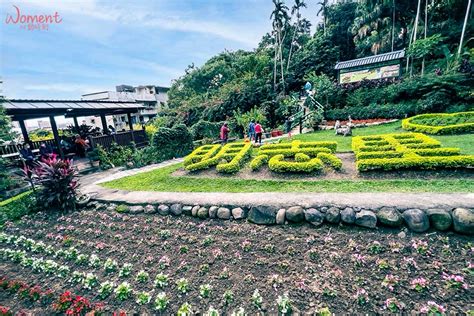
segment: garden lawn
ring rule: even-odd
[[[344,137],[340,135],[334,135],[334,130],[324,130],[311,133],[293,136],[293,139],[298,139],[304,141],[337,141],[338,143],[337,152],[346,152],[351,151],[351,137]],[[441,136],[427,135],[442,142],[442,147],[457,147],[461,149],[462,154],[474,154],[474,134],[461,134],[459,135],[443,135]],[[401,128],[401,121],[391,123],[363,128],[356,128],[352,130],[354,136],[361,136],[392,133],[401,133],[408,132]]]
[[[463,179],[449,180],[445,179],[433,180],[413,180],[409,179],[397,180],[323,180],[319,181],[297,180],[255,180],[231,178],[201,178],[189,176],[173,176],[172,173],[182,167],[182,163],[131,176],[122,178],[102,184],[104,187],[132,191],[191,192],[470,192],[474,191],[474,181]]]

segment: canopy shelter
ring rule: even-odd
[[[55,116],[62,116],[73,119],[75,127],[79,127],[77,117],[94,116],[100,116],[102,125],[104,131],[108,131],[106,116],[113,115],[127,114],[130,130],[133,136],[133,124],[131,114],[136,113],[145,107],[141,103],[131,102],[92,101],[78,100],[15,100],[4,100],[2,104],[6,111],[6,114],[10,116],[13,121],[18,121],[22,132],[23,138],[26,143],[30,141],[24,120],[49,117],[55,143],[62,157],[63,155],[61,148],[57,125],[55,120]]]
[[[405,50],[400,50],[387,53],[352,60],[338,62],[335,67],[338,74],[338,83],[342,84],[355,82],[359,81],[400,77],[402,69],[401,64],[402,60],[405,56]]]

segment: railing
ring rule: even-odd
[[[22,144],[7,144],[9,145],[4,145],[0,146],[0,156],[17,154],[20,150],[22,148]],[[56,146],[54,139],[46,139],[48,140],[34,141],[30,142],[30,145],[32,150],[36,150],[40,148],[41,143],[45,143],[47,145],[51,146],[51,148],[55,148]]]
[[[133,141],[137,147],[144,147],[148,142],[146,134],[144,130],[134,130],[136,131],[119,132],[115,134],[111,135],[95,136],[90,138],[91,144],[93,148],[99,145],[105,148],[110,148],[113,142],[121,146],[129,146]]]

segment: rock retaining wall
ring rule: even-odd
[[[120,207],[120,211],[133,214],[143,213],[147,214],[172,215],[176,216],[187,215],[203,219],[240,220],[246,219],[252,223],[266,225],[307,222],[316,227],[325,223],[351,225],[374,229],[378,226],[397,228],[404,226],[415,232],[424,232],[431,228],[441,231],[453,230],[458,233],[474,235],[474,210],[465,208],[443,209],[439,208],[427,209],[400,209],[393,207],[384,207],[377,209],[365,209],[354,207],[317,206],[306,208],[299,206],[294,206],[287,208],[281,208],[265,205],[258,205],[247,207],[233,205],[217,206],[185,205],[176,203],[169,205],[165,204],[131,205]],[[96,201],[92,201],[88,204],[98,210],[104,209],[115,211],[118,205],[111,203],[107,204]]]

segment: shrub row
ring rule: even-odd
[[[354,137],[352,143],[352,148],[356,155],[356,166],[359,171],[377,170],[418,169],[459,168],[471,167],[474,166],[474,155],[460,155],[460,148],[440,148],[441,144],[440,142],[420,133],[408,133],[406,134],[392,134]]]
[[[32,191],[27,191],[4,201],[0,202],[0,225],[7,221],[11,221],[16,220],[29,213],[32,212],[36,205],[36,201],[34,195]]]
[[[217,165],[216,169],[218,172],[229,173],[237,172],[241,167],[242,163],[250,156],[252,146],[251,143],[230,143],[232,144],[227,144],[222,147],[219,144],[217,148],[213,146],[207,145],[197,148],[191,155],[187,157],[187,161],[186,170],[191,171],[206,169]],[[221,160],[225,160],[228,161],[220,164]],[[199,160],[193,163],[193,159]],[[207,154],[202,155],[203,151]],[[216,151],[220,148],[220,151]],[[197,159],[201,155],[203,156]]]
[[[365,159],[358,160],[356,164],[359,171],[365,171],[381,169],[384,170],[412,169],[428,169],[461,168],[474,167],[474,155],[468,155],[470,156],[428,157],[420,157],[398,158]]]
[[[469,133],[474,132],[474,111],[472,112],[461,112],[449,114],[443,113],[424,114],[405,119],[402,122],[402,127],[406,130],[436,135],[445,134],[450,134]]]
[[[258,171],[264,164],[268,162],[269,156],[267,155],[262,154],[255,157],[250,163],[250,167],[252,171]]]
[[[318,158],[314,158],[304,162],[286,161],[284,159],[284,155],[280,154],[272,157],[268,162],[268,166],[271,171],[283,173],[292,172],[302,172],[309,173],[317,171],[322,169],[323,165],[322,161]]]
[[[211,158],[213,156],[220,150],[221,146],[218,144],[214,145],[206,145],[199,147],[192,152],[192,153],[185,157],[184,162],[184,166],[187,166],[191,164]]]

